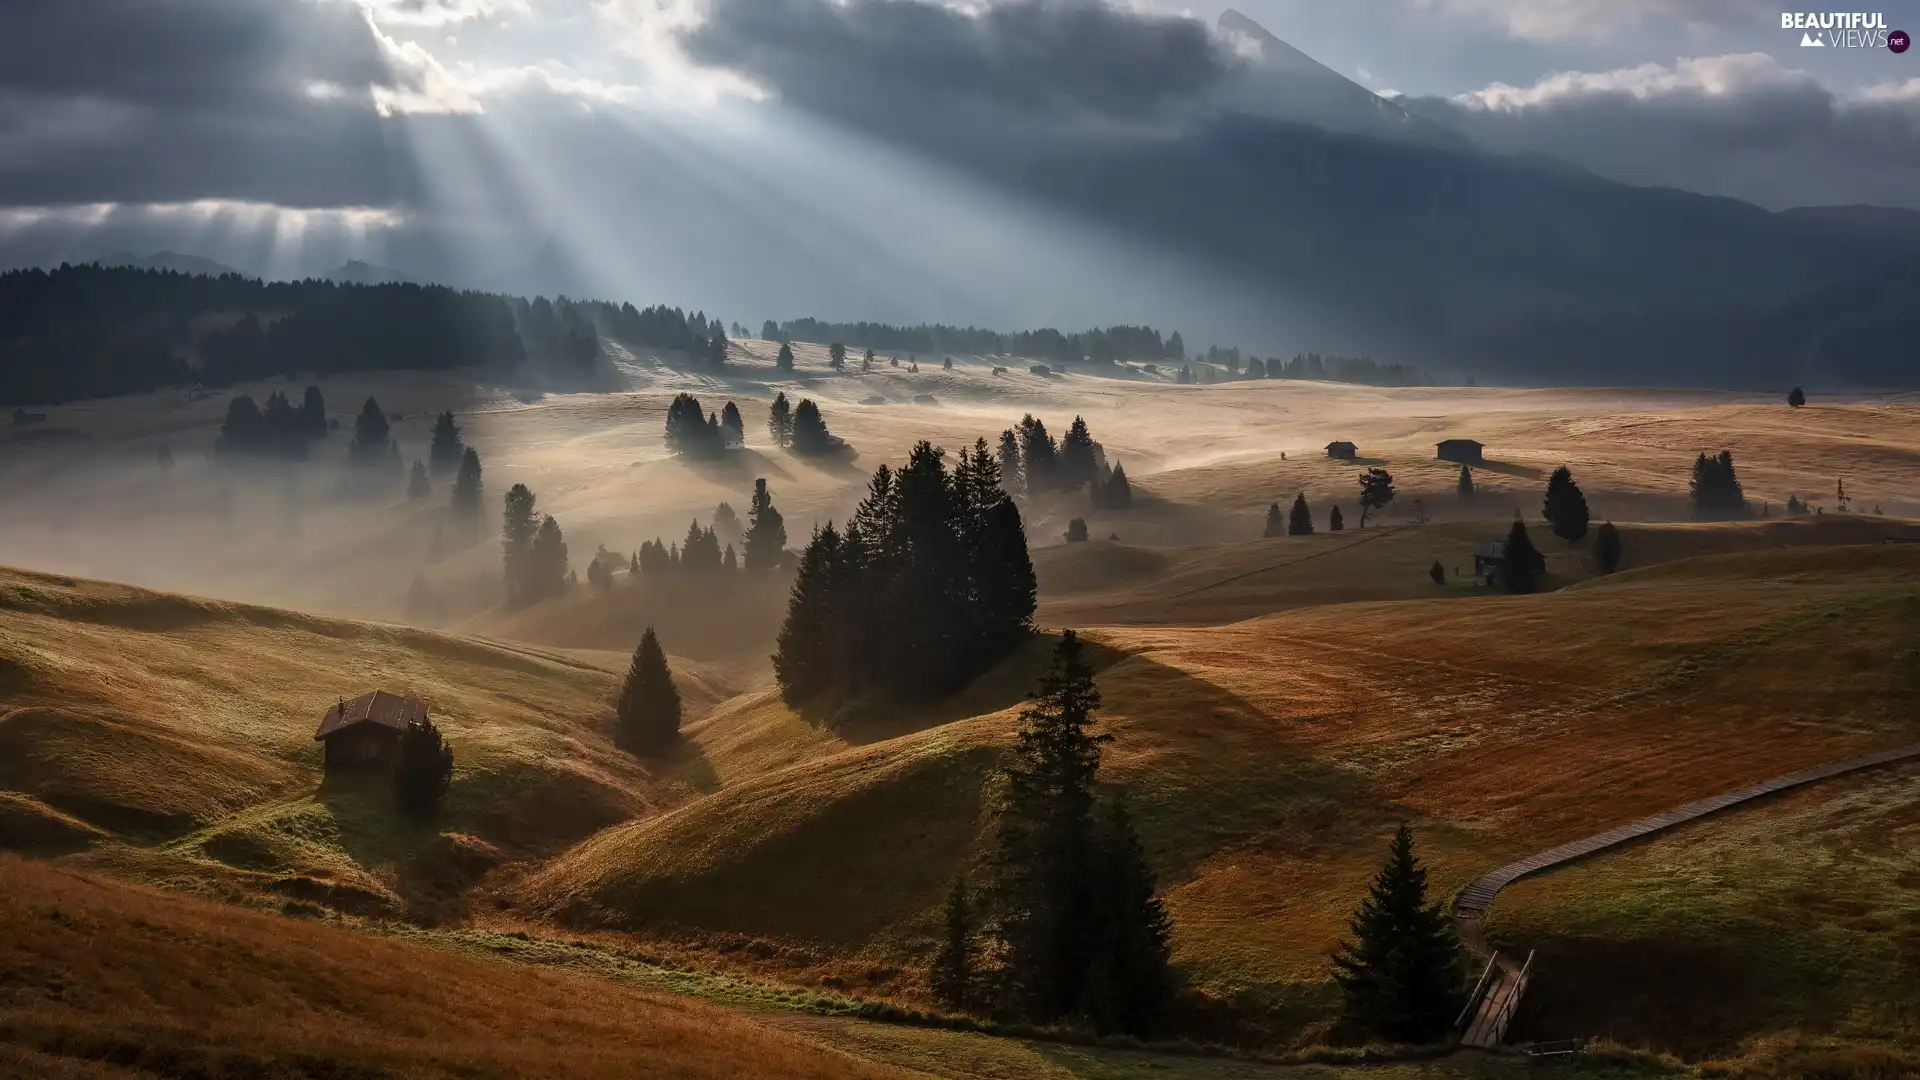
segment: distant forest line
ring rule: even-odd
[[[268,282],[233,274],[218,277],[86,264],[0,273],[0,404],[32,406],[199,384],[211,388],[267,378],[376,370],[444,370],[462,367],[507,367],[581,386],[602,372],[601,338],[636,347],[684,353],[693,364],[725,364],[727,326],[721,319],[672,307],[510,296],[407,283]],[[763,337],[917,354],[1013,355],[1058,367],[1109,366],[1124,361],[1183,369],[1180,382],[1252,377],[1318,378],[1386,385],[1427,385],[1432,379],[1407,366],[1313,354],[1258,365],[1235,349],[1216,346],[1190,356],[1181,335],[1143,326],[1118,326],[1069,334],[1050,328],[1013,333],[935,325],[900,327],[877,323],[830,323],[812,318],[762,324]]]

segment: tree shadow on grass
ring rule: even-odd
[[[868,472],[856,464],[860,456],[858,450],[851,444],[843,444],[823,454],[805,455],[790,451],[797,460],[817,470],[845,478],[864,478]]]
[[[795,478],[778,461],[751,448],[728,452],[718,459],[685,458],[682,463],[688,470],[705,479],[717,484],[742,487],[750,493],[754,479],[766,478],[789,481]]]
[[[1546,474],[1541,469],[1502,461],[1488,460],[1470,467],[1478,471],[1485,471],[1518,478],[1536,480],[1543,478]]]

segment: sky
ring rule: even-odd
[[[1262,303],[1207,267],[1034,198],[966,165],[969,155],[1017,160],[1026,148],[1201,125],[1248,62],[1239,44],[1210,31],[1225,5],[1129,0],[64,0],[15,7],[0,43],[0,266],[96,258],[114,251],[186,250],[261,273],[294,277],[356,257],[463,284],[574,289],[729,310],[742,320],[803,314],[1062,322],[1113,317],[1132,304],[1163,310]],[[1920,51],[1803,46],[1776,4],[1722,0],[1237,0],[1240,11],[1342,75],[1498,153],[1551,154],[1610,179],[1740,198],[1768,207],[1864,203],[1920,209]],[[1890,29],[1920,29],[1920,0],[1880,7]]]

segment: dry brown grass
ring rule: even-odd
[[[131,1076],[428,1078],[667,1077],[892,1077],[906,1074],[826,1050],[719,1008],[582,978],[481,962],[321,926],[201,902],[0,857],[0,1071],[12,1076],[79,1077]]]

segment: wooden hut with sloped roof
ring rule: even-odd
[[[398,760],[400,738],[410,724],[425,721],[428,715],[427,706],[417,699],[377,690],[350,700],[342,700],[325,713],[314,739],[324,744],[325,770],[391,768]]]

